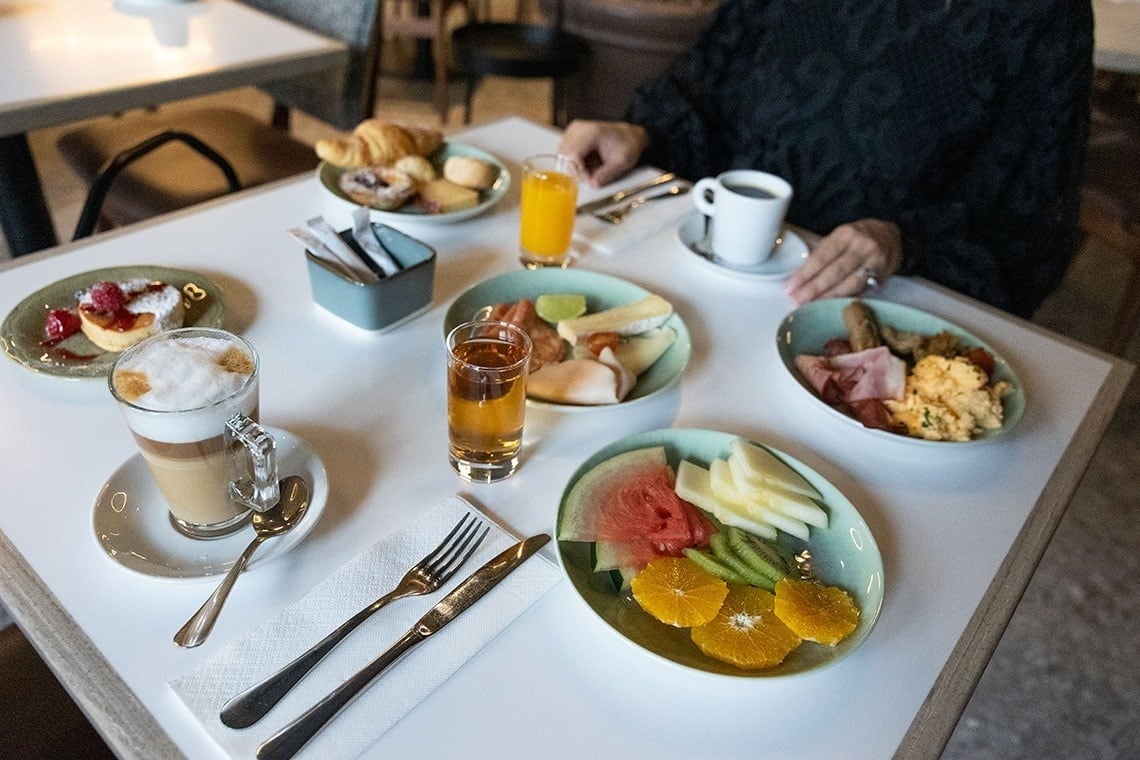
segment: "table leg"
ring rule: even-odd
[[[19,256],[56,245],[58,241],[25,133],[17,134],[0,136],[0,224],[12,255]]]

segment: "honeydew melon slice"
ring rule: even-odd
[[[656,294],[651,294],[642,300],[575,318],[562,320],[557,323],[557,331],[561,337],[573,345],[582,337],[598,332],[615,332],[623,336],[635,335],[660,326],[673,314],[673,307],[667,300]]]
[[[728,503],[730,508],[750,516],[754,519],[765,522],[789,534],[806,541],[809,537],[808,525],[799,520],[773,510],[763,504],[742,494],[734,481],[731,470],[725,459],[714,459],[710,464],[709,472],[712,490],[715,496]]]
[[[677,335],[676,331],[669,327],[659,327],[641,334],[625,338],[614,350],[617,360],[630,372],[635,376],[640,375],[657,361],[669,348],[676,341]]]
[[[759,484],[745,472],[741,456],[730,455],[727,460],[735,485],[743,496],[761,503],[775,511],[814,526],[826,529],[828,522],[827,514],[818,504],[801,494],[790,491],[777,484],[770,482]]]
[[[739,457],[742,472],[746,473],[749,480],[760,485],[770,483],[781,487],[788,491],[800,494],[810,499],[821,499],[819,492],[793,469],[769,451],[742,438],[736,438],[730,444],[730,457]]]
[[[772,525],[758,521],[729,507],[726,503],[715,495],[712,490],[709,470],[687,460],[682,460],[678,465],[676,474],[675,489],[679,497],[710,513],[723,524],[738,527],[768,540],[777,540],[777,531]]]

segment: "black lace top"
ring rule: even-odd
[[[904,273],[918,274],[1015,313],[1028,317],[1060,280],[1075,247],[1080,168],[1087,131],[1093,41],[1091,3],[1083,0],[726,0],[696,44],[663,74],[639,87],[627,117],[649,129],[652,144],[643,159],[694,179],[734,168],[759,168],[786,177],[795,189],[788,219],[822,234],[842,223],[868,217],[895,221],[904,233]]]

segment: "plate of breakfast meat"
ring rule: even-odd
[[[177,327],[220,327],[224,316],[224,305],[219,287],[200,273],[165,267],[138,265],[116,267],[89,271],[57,281],[33,293],[14,307],[0,326],[0,346],[9,357],[33,371],[64,377],[98,377],[106,375],[119,352],[149,336]]]
[[[599,449],[572,474],[561,497],[556,525],[556,549],[560,564],[578,598],[607,627],[642,653],[666,664],[700,674],[737,679],[771,679],[812,672],[838,662],[856,650],[871,635],[884,599],[883,561],[874,537],[854,505],[831,483],[801,461],[773,447],[726,432],[696,429],[664,429],[631,435]]]
[[[321,162],[317,171],[320,182],[331,193],[349,203],[372,208],[374,217],[386,221],[416,221],[428,223],[449,223],[464,220],[485,212],[500,201],[510,187],[510,173],[502,162],[491,154],[469,145],[445,141],[438,130],[371,119],[359,124],[349,135],[317,141],[315,148]]]
[[[928,444],[959,444],[988,440],[1005,434],[1017,425],[1025,409],[1025,391],[1013,368],[995,349],[971,333],[939,317],[905,305],[870,299],[829,299],[806,304],[791,312],[777,328],[777,346],[783,365],[797,383],[828,412],[873,436]]]
[[[686,325],[666,299],[626,280],[595,272],[552,268],[539,270],[518,269],[481,282],[457,297],[444,317],[444,334],[465,321],[487,319],[511,322],[521,327],[531,338],[533,348],[527,383],[528,405],[568,412],[597,410],[638,402],[663,392],[678,382],[690,358],[691,340]]]

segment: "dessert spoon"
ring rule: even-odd
[[[173,637],[177,645],[188,648],[200,645],[208,636],[238,576],[245,568],[255,551],[264,541],[287,533],[301,521],[309,505],[309,496],[307,482],[299,476],[288,476],[280,481],[281,498],[275,506],[263,512],[253,512],[252,523],[256,535],[229,571],[219,586],[200,608]]]

